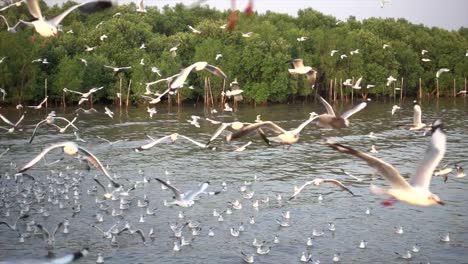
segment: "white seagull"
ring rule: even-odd
[[[144,4],[144,0],[138,0],[137,6],[138,6],[136,10],[137,12],[141,13],[145,13],[147,12],[146,8]]]
[[[22,22],[17,22],[17,24],[15,26],[11,27],[10,27],[6,18],[2,15],[0,15],[0,17],[2,17],[5,22],[5,23],[7,27],[7,31],[12,33],[16,33],[16,30],[17,26]],[[3,60],[0,62],[0,63],[4,61]]]
[[[443,130],[443,125],[440,120],[436,120],[432,126],[432,135],[431,140],[424,156],[418,165],[415,172],[411,177],[408,183],[400,174],[396,168],[382,160],[360,151],[335,143],[328,143],[330,147],[340,152],[353,155],[367,162],[368,165],[375,169],[385,178],[391,183],[391,189],[386,189],[371,185],[371,191],[376,194],[383,194],[388,195],[398,200],[414,205],[424,206],[437,205],[444,205],[444,202],[436,195],[430,192],[429,187],[432,176],[435,169],[445,154],[446,146],[446,136]],[[385,203],[385,205],[391,205],[391,203]]]
[[[436,73],[436,78],[439,78],[441,74],[446,72],[450,72],[450,70],[446,68],[443,68],[439,69]]]
[[[194,28],[190,25],[188,25],[188,27],[193,33],[197,34],[201,34],[201,31],[198,30]]]
[[[423,123],[422,123],[421,119],[422,113],[420,105],[416,102],[418,101],[414,101],[414,107],[413,126],[409,129],[412,130],[418,130],[423,128],[427,125]]]
[[[8,129],[1,127],[0,128],[2,128],[8,131],[8,133],[13,133],[16,127],[21,123],[24,118],[24,113],[16,123],[14,123],[9,120],[1,114],[0,113],[0,118],[6,123],[12,127]]]
[[[319,99],[326,109],[327,113],[319,115],[317,118],[317,125],[324,128],[345,128],[350,126],[349,117],[362,110],[368,105],[366,101],[360,103],[360,104],[345,112],[340,116],[336,115],[331,105],[323,98],[319,95],[317,95]]]
[[[37,33],[44,37],[50,37],[58,35],[58,29],[59,25],[64,18],[71,12],[78,8],[84,11],[92,11],[93,9],[97,9],[108,8],[113,6],[113,2],[109,0],[93,0],[89,1],[79,4],[73,6],[69,8],[61,14],[47,21],[43,16],[39,4],[39,0],[26,0],[27,4],[30,14],[37,19],[35,21],[29,22],[22,20],[20,22],[34,27]]]
[[[48,152],[52,150],[57,148],[61,148],[65,154],[70,155],[82,160],[85,160],[90,163],[103,172],[106,177],[110,180],[114,187],[120,187],[121,185],[114,181],[114,180],[110,175],[102,164],[92,153],[73,142],[63,142],[61,143],[57,143],[50,146],[46,148],[33,159],[17,171],[18,173],[22,173],[28,170],[41,160]]]
[[[190,73],[191,72],[195,70],[195,71],[206,70],[211,73],[222,78],[227,79],[227,76],[222,70],[215,66],[208,64],[207,62],[201,61],[202,62],[198,62],[194,63],[181,71],[175,80],[171,83],[170,88],[172,89],[176,89],[181,88]]]
[[[209,182],[205,182],[201,184],[197,190],[193,190],[187,191],[183,193],[175,187],[169,184],[165,181],[161,179],[157,178],[154,178],[173,192],[175,197],[173,202],[170,202],[166,204],[169,205],[177,205],[183,207],[191,207],[194,203],[194,199],[196,199],[199,195],[204,194],[208,194],[212,195],[220,193],[218,192],[206,192],[206,190],[209,186]]]
[[[312,184],[316,186],[318,186],[322,184],[323,183],[330,183],[334,184],[344,190],[348,192],[352,195],[354,195],[354,193],[346,187],[339,181],[334,179],[326,179],[316,178],[316,179],[309,181],[305,182],[302,186],[298,188],[295,186],[293,195],[288,199],[290,200],[294,198],[307,186]]]

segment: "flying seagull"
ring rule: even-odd
[[[288,145],[291,145],[298,142],[300,132],[311,122],[315,120],[318,116],[316,113],[312,112],[309,118],[298,127],[295,129],[287,131],[271,121],[257,122],[243,127],[234,133],[230,134],[226,137],[226,141],[229,142],[231,141],[247,135],[260,129],[265,129],[270,130],[278,134],[278,136],[269,138],[267,139],[269,140],[277,142]]]
[[[105,168],[97,158],[92,153],[73,142],[64,142],[60,143],[56,143],[46,148],[33,159],[16,172],[22,173],[28,170],[32,167],[38,162],[50,151],[57,148],[62,148],[63,152],[66,154],[76,157],[80,159],[85,160],[90,163],[103,172],[106,177],[110,180],[114,187],[120,187],[120,184],[114,181],[114,180],[109,174]]]
[[[56,37],[58,34],[58,29],[59,25],[64,18],[71,12],[78,8],[83,11],[86,12],[94,11],[100,9],[108,8],[113,6],[113,2],[109,0],[93,0],[72,6],[61,14],[47,21],[42,15],[41,8],[40,10],[39,0],[26,0],[27,4],[30,14],[37,19],[35,21],[29,22],[22,20],[19,21],[30,26],[34,27],[37,33],[44,37]]]
[[[198,62],[194,63],[181,71],[175,80],[171,83],[170,88],[174,90],[179,88],[182,87],[183,83],[184,83],[188,76],[193,70],[198,71],[202,70],[206,70],[215,75],[221,77],[225,79],[227,79],[227,75],[220,69],[218,67],[208,64],[207,62],[201,61],[202,62]]]
[[[376,194],[383,194],[388,195],[398,200],[414,205],[427,206],[439,204],[444,206],[444,202],[436,195],[429,191],[429,187],[432,176],[435,169],[445,154],[446,146],[446,135],[443,130],[443,125],[440,120],[436,120],[432,126],[432,135],[431,140],[424,156],[418,165],[415,172],[411,177],[408,183],[400,174],[396,168],[382,160],[374,157],[366,153],[335,143],[328,143],[329,146],[337,151],[355,156],[365,161],[370,166],[375,169],[385,178],[391,183],[391,189],[386,189],[371,185],[371,191]]]
[[[412,130],[418,130],[423,128],[427,125],[423,123],[422,123],[421,119],[422,113],[420,105],[416,102],[418,101],[414,101],[414,107],[413,126],[409,129]]]
[[[218,194],[219,192],[210,193],[206,192],[206,190],[209,186],[209,182],[205,182],[201,184],[197,190],[191,190],[184,193],[183,193],[179,190],[173,186],[169,184],[163,180],[158,178],[154,178],[173,192],[175,196],[175,200],[172,202],[167,203],[167,205],[177,205],[183,207],[191,207],[194,203],[194,199],[198,196],[202,194]]]
[[[354,195],[355,194],[346,187],[339,181],[334,179],[326,179],[316,178],[316,179],[309,181],[305,182],[301,187],[295,189],[293,195],[288,199],[290,200],[294,198],[307,186],[312,184],[316,186],[318,186],[322,184],[323,183],[330,183],[334,184],[344,190],[348,192],[352,195]]]
[[[319,115],[317,119],[318,120],[317,124],[321,127],[326,128],[344,128],[349,127],[350,123],[348,119],[349,117],[365,108],[368,105],[365,101],[345,112],[340,116],[336,116],[336,115],[332,107],[325,99],[318,95],[318,97],[321,102],[325,107],[327,111],[327,113]]]

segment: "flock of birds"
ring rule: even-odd
[[[158,237],[153,227],[146,233],[125,219],[129,211],[135,204],[146,212],[140,215],[139,222],[144,223],[147,217],[155,215],[154,201],[150,201],[145,193],[146,187],[154,182],[158,183],[163,191],[168,190],[173,197],[172,201],[155,201],[166,207],[196,207],[201,195],[221,197],[229,185],[223,181],[219,190],[211,190],[211,181],[200,182],[194,190],[184,190],[172,183],[166,171],[166,179],[156,177],[149,179],[141,172],[143,179],[139,181],[123,181],[109,172],[109,167],[104,165],[96,155],[79,144],[85,141],[79,134],[80,129],[77,122],[80,114],[93,115],[100,113],[94,108],[77,108],[75,117],[70,120],[51,111],[35,125],[29,140],[30,145],[46,125],[48,134],[52,129],[62,134],[72,129],[76,140],[56,143],[44,148],[21,167],[16,167],[16,162],[11,162],[9,169],[16,170],[13,178],[8,171],[0,178],[0,209],[5,220],[0,222],[0,229],[7,228],[18,235],[19,244],[42,236],[51,257],[47,260],[27,259],[4,261],[0,263],[69,263],[89,254],[87,248],[59,258],[54,257],[55,235],[59,232],[68,233],[71,220],[81,212],[82,202],[85,198],[95,197],[96,223],[92,228],[102,233],[102,238],[108,240],[112,247],[119,247],[119,238],[136,235],[146,245],[150,239],[153,243]],[[332,149],[364,161],[388,181],[391,187],[387,188],[370,185],[370,191],[375,194],[388,196],[390,200],[382,201],[383,206],[391,206],[397,201],[416,206],[445,205],[444,201],[429,189],[432,176],[443,176],[446,181],[454,168],[459,179],[465,176],[462,166],[458,164],[453,168],[448,167],[437,169],[446,151],[446,137],[442,121],[436,120],[431,126],[422,123],[422,110],[415,100],[413,123],[409,130],[423,130],[431,136],[426,152],[408,181],[394,166],[364,151],[328,140],[325,144]],[[180,138],[186,140],[198,148],[213,151],[216,140],[224,135],[224,141],[230,143],[248,137],[248,143],[235,148],[236,152],[246,151],[253,142],[252,136],[259,136],[267,146],[278,144],[284,145],[286,150],[299,142],[301,130],[314,123],[319,128],[336,130],[350,128],[350,117],[365,109],[370,100],[363,101],[340,115],[336,114],[334,108],[318,94],[317,99],[324,107],[325,113],[319,114],[312,112],[308,118],[296,128],[287,129],[272,121],[263,121],[258,115],[256,120],[244,122],[239,121],[225,122],[193,115],[187,122],[195,127],[200,127],[199,120],[204,120],[219,126],[204,143],[175,132],[157,139],[148,135],[149,143],[133,148],[136,153],[147,151],[159,144],[167,142],[174,143]],[[227,75],[219,68],[201,60],[181,70],[178,74],[152,82],[146,83],[146,92],[144,96],[152,104],[160,103],[163,96],[176,94],[184,86],[190,73],[204,70],[228,81]],[[26,1],[30,14],[37,19],[31,22],[21,21],[13,28],[8,27],[8,31],[14,32],[20,23],[32,26],[43,37],[56,36],[60,28],[59,23],[74,9],[93,10],[112,6],[112,1],[94,0],[73,6],[55,18],[47,20],[43,17],[37,0],[17,1],[16,6]],[[198,220],[186,220],[181,210],[178,215],[178,222],[169,224],[173,243],[173,251],[178,252],[193,244],[196,237],[200,235],[215,236],[215,228],[209,228],[206,233],[201,234],[206,228]],[[64,158],[48,163],[45,156],[57,149],[79,160],[89,172],[94,166],[105,178],[93,177],[94,187],[85,193],[80,188],[83,181],[89,181],[84,171],[67,164],[67,170],[53,170],[45,177],[34,174],[35,168],[43,166],[51,168],[62,162]],[[38,105],[24,106],[20,104],[15,107],[21,112],[19,119],[14,121],[0,113],[0,118],[7,127],[0,126],[8,134],[22,134],[26,132],[22,124],[29,111],[42,111],[48,99],[47,95]],[[242,198],[232,201],[221,211],[214,209],[212,214],[220,223],[234,211],[242,209],[242,200],[252,200],[256,191],[251,188],[252,183],[246,180],[240,187]],[[330,184],[354,197],[352,188],[339,180],[316,178],[305,182],[300,186],[294,186],[293,191],[286,200],[290,202],[311,186]],[[255,240],[251,243],[256,251],[253,255],[242,250],[239,254],[245,263],[253,263],[258,256],[268,255],[275,245],[282,243],[276,234],[271,242]],[[302,59],[291,60],[294,67],[288,71],[293,75],[305,75],[310,85],[314,89],[317,72],[303,63]],[[61,209],[71,209],[71,219],[66,218],[50,230],[44,226],[50,214],[49,207],[55,206]],[[63,88],[64,93],[80,95],[78,106],[90,101],[92,94],[105,88],[97,87],[84,92]],[[235,80],[229,90],[223,91],[223,98],[237,101],[243,92]],[[291,211],[285,211],[276,221],[281,228],[291,226]],[[231,227],[228,231],[232,237],[239,237],[246,229],[242,221],[239,227]],[[162,93],[151,91],[150,86],[160,82],[166,82],[168,88]],[[302,262],[320,263],[305,250],[298,259]],[[343,85],[360,90],[362,77],[355,81],[347,79]],[[252,207],[256,209],[270,201],[267,197],[261,200],[253,199]],[[104,215],[111,215],[115,223],[108,228],[103,227]],[[314,230],[312,237],[307,238],[306,246],[312,247],[314,237],[322,236],[319,231]],[[419,248],[415,245],[412,250],[399,255],[404,259],[411,259],[411,252],[418,252]],[[132,66],[120,67],[104,65],[116,74]],[[143,0],[139,0],[137,12],[146,12]],[[157,114],[156,108],[147,107],[150,118]],[[105,114],[112,119],[115,114],[105,106]],[[226,101],[223,112],[234,111]],[[104,256],[99,253],[96,263],[104,263]],[[359,248],[367,248],[367,242],[363,240],[359,242]],[[340,254],[334,254],[332,262],[340,262]],[[397,79],[391,76],[387,80],[387,87]],[[449,69],[442,68],[436,74],[437,78]],[[395,104],[391,110],[392,115],[401,108]],[[0,160],[10,152],[8,148],[0,154]],[[251,225],[255,225],[255,219],[252,215],[247,221]],[[177,45],[169,51],[176,57]],[[447,243],[450,239],[448,234],[440,239]],[[189,25],[189,29],[196,34],[202,33]],[[333,232],[336,228],[331,222],[328,229]],[[359,53],[359,48],[350,52],[351,56]],[[243,37],[250,37],[253,32],[243,33]],[[120,141],[113,142],[97,136],[112,145]],[[222,58],[222,54],[216,54],[216,60]],[[339,50],[333,50],[330,55],[334,56]],[[36,62],[48,63],[46,58]],[[7,95],[2,88],[3,101]],[[297,41],[304,41],[307,37],[300,37]],[[281,202],[281,194],[274,198]],[[213,108],[210,114],[216,114],[217,110]],[[135,201],[141,194],[143,190],[143,198]],[[188,233],[193,234],[191,239],[186,238]],[[374,145],[370,153],[377,152]],[[86,47],[90,52],[96,47]],[[384,0],[382,6],[391,2]],[[368,83],[367,89],[375,86]],[[341,60],[347,56],[342,53]],[[391,47],[385,44],[384,49]],[[160,74],[157,68],[153,71]],[[147,48],[142,44],[141,49]]]

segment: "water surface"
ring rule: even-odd
[[[62,209],[46,199],[40,204],[33,202],[30,206],[30,218],[50,229],[66,218],[70,219],[69,235],[58,230],[54,251],[58,256],[85,247],[90,247],[91,254],[79,263],[95,263],[97,253],[101,252],[109,263],[243,263],[240,252],[253,253],[252,240],[256,238],[272,246],[270,254],[255,257],[255,263],[298,263],[302,252],[309,252],[322,263],[331,263],[333,254],[339,253],[343,263],[398,263],[407,261],[399,258],[394,252],[403,253],[417,243],[421,249],[419,253],[414,253],[410,263],[466,263],[468,258],[468,205],[467,180],[450,174],[447,184],[439,176],[433,179],[430,189],[446,202],[446,206],[419,207],[398,203],[388,208],[380,204],[386,197],[373,196],[367,187],[371,184],[388,186],[387,182],[374,172],[363,162],[332,150],[323,143],[327,138],[368,152],[374,143],[379,152],[375,155],[394,165],[405,176],[411,175],[426,149],[430,137],[424,137],[422,131],[407,131],[412,119],[412,102],[408,99],[394,117],[390,113],[393,102],[373,102],[365,109],[351,118],[352,125],[349,129],[335,130],[320,129],[312,124],[302,131],[299,143],[288,149],[278,145],[268,147],[256,136],[228,144],[219,139],[212,143],[215,150],[201,149],[181,139],[173,144],[160,144],[147,151],[137,153],[132,149],[150,142],[145,133],[156,138],[176,132],[205,143],[218,126],[202,120],[198,129],[187,122],[192,114],[226,122],[235,120],[252,122],[258,114],[262,120],[273,120],[286,129],[295,128],[308,117],[310,112],[324,113],[323,107],[312,102],[301,104],[277,105],[253,108],[243,105],[234,113],[208,114],[201,107],[185,106],[181,108],[158,106],[158,113],[151,120],[144,109],[115,110],[114,119],[102,114],[103,107],[95,107],[102,113],[94,115],[79,114],[77,123],[81,137],[88,142],[79,144],[96,155],[124,185],[129,186],[131,182],[158,177],[169,180],[181,190],[189,189],[204,181],[211,181],[210,191],[220,190],[222,182],[227,182],[227,191],[215,196],[202,196],[192,208],[163,207],[163,200],[171,200],[172,193],[161,190],[160,185],[153,180],[133,191],[130,209],[124,211],[123,217],[112,217],[110,211],[119,205],[119,201],[107,201],[108,210],[103,212],[95,202],[96,196],[88,194],[95,184],[92,178],[96,175],[107,184],[99,171],[93,168],[88,172],[80,162],[68,156],[59,163],[48,165],[41,161],[29,171],[39,186],[48,186],[51,178],[65,177],[81,179],[79,186],[82,211],[72,218],[72,187],[67,201],[62,193],[54,196],[66,206]],[[29,179],[20,184],[14,181],[15,166],[21,166],[30,160],[45,146],[58,142],[76,139],[71,131],[61,134],[52,128],[40,127],[33,144],[27,144],[35,124],[47,114],[45,110],[29,110],[19,132],[0,135],[0,151],[11,148],[0,160],[0,186],[5,194],[0,202],[0,221],[12,222],[21,210],[17,199],[26,199],[14,192],[33,185]],[[442,163],[452,167],[456,162],[468,168],[467,151],[468,106],[463,99],[422,103],[423,122],[430,123],[439,117],[444,121],[447,134],[447,150]],[[19,243],[17,233],[0,224],[0,260],[43,256],[47,253],[46,242],[36,235],[26,239],[24,244]],[[124,235],[117,237],[118,247],[112,247],[92,225],[107,229],[118,221],[131,223],[133,229],[140,229],[146,234],[153,227],[157,237],[143,245],[138,236]],[[169,223],[184,222],[189,220],[199,221],[203,230],[190,245],[177,252],[172,251],[174,239]],[[331,186],[310,187],[289,203],[285,200],[293,193],[293,187],[316,177],[340,179],[355,193],[354,197]],[[224,223],[212,216],[213,208],[222,213],[236,198],[243,203],[243,210],[233,210],[233,215],[224,215]],[[157,207],[155,216],[146,215],[146,222],[138,223],[139,217],[147,210],[136,205],[145,195],[150,199],[150,207]],[[280,227],[276,222],[287,209],[291,212],[291,227]],[[252,199],[244,199],[239,189],[247,181],[253,184],[247,189],[255,191]],[[20,113],[14,109],[1,109],[1,113],[12,120],[19,118]],[[312,247],[306,247],[307,237],[312,236],[312,229],[325,232],[323,236],[314,238]],[[238,237],[230,236],[230,227],[237,228],[242,222],[246,230]],[[250,139],[254,142],[243,152],[233,152],[234,148],[245,143]],[[57,150],[47,155],[47,162],[53,162],[63,155]],[[55,109],[58,115],[73,118],[73,109],[67,108],[65,112],[61,109]],[[350,108],[350,104],[338,103],[334,106],[338,114]],[[50,212],[49,218],[33,213],[42,206]],[[441,242],[439,236],[450,232],[451,243]],[[358,249],[360,239],[368,241],[368,249]],[[104,221],[96,224],[95,213],[104,213]],[[96,136],[113,141],[126,139],[111,146]],[[361,179],[361,183],[343,173],[341,168]],[[399,236],[393,229],[401,225],[405,232]],[[336,232],[328,231],[329,222],[336,223]],[[21,232],[25,233],[25,224],[21,220],[17,226]],[[254,200],[260,200],[259,210],[255,210],[252,206]],[[187,228],[182,232],[187,239],[193,237]],[[274,233],[280,237],[280,244],[273,244]],[[208,228],[213,228],[216,236],[208,237]],[[251,215],[256,219],[254,226],[247,223]],[[4,217],[8,205],[11,217]],[[281,203],[275,199],[277,195],[284,197]],[[185,219],[178,219],[179,212],[183,212]],[[47,192],[45,197],[54,197],[52,193]],[[268,197],[270,201],[266,203],[260,202]],[[368,137],[371,131],[377,138]],[[364,214],[369,207],[370,215]],[[98,196],[103,192],[98,187]]]

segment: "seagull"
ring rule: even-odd
[[[97,46],[91,47],[87,45],[85,45],[85,50],[86,52],[90,52],[97,48]]]
[[[31,144],[35,137],[37,130],[42,124],[46,124],[54,126],[60,130],[58,131],[65,131],[68,126],[64,127],[66,128],[64,129],[54,124],[55,120],[61,120],[66,121],[69,125],[73,126],[76,130],[79,130],[74,124],[67,119],[63,117],[58,117],[55,115],[55,111],[52,111],[52,112],[48,114],[46,118],[37,123],[30,139],[29,144]]]
[[[344,190],[348,192],[352,195],[354,196],[354,193],[351,191],[346,187],[339,181],[334,179],[326,179],[316,178],[316,179],[309,181],[305,182],[302,186],[298,188],[295,186],[293,195],[288,199],[290,200],[294,198],[307,186],[312,184],[316,186],[318,186],[323,183],[330,183],[334,184]]]
[[[201,31],[198,30],[194,28],[190,25],[188,25],[188,27],[192,32],[197,34],[201,34]]]
[[[173,192],[175,196],[175,200],[166,204],[171,205],[175,205],[183,207],[191,207],[194,203],[194,199],[201,194],[217,194],[220,192],[210,193],[206,192],[206,190],[209,186],[209,182],[205,182],[199,185],[199,189],[195,190],[185,191],[187,192],[183,193],[173,186],[169,184],[165,181],[161,179],[157,178],[154,178]]]
[[[60,222],[56,227],[52,233],[51,233],[45,228],[40,224],[38,224],[36,225],[38,229],[42,232],[43,232],[43,235],[45,235],[47,242],[47,243],[49,247],[53,247],[55,243],[55,235],[59,229],[63,226],[63,222]]]
[[[223,79],[227,79],[226,75],[222,70],[215,66],[208,64],[207,62],[201,61],[202,62],[198,62],[194,63],[181,71],[174,81],[171,83],[170,88],[172,89],[176,89],[181,88],[188,76],[193,70],[198,71],[202,70],[206,70],[211,73],[219,77],[222,77]]]
[[[155,67],[152,67],[151,70],[152,72],[156,73],[161,77],[162,76],[160,72],[159,68]]]
[[[32,109],[37,109],[35,110],[41,109],[43,104],[47,101],[48,97],[47,95],[44,99],[39,105],[35,106],[25,106]]]
[[[22,3],[26,1],[25,0],[21,0],[16,2],[10,1],[9,0],[10,4],[5,6],[1,8],[0,7],[0,11],[4,11],[11,7],[15,6],[17,7],[21,6]]]
[[[219,53],[217,54],[216,55],[215,60],[218,60],[223,57],[223,55]]]
[[[383,8],[385,8],[383,7],[387,4],[390,4],[391,2],[391,0],[380,0],[380,7]]]
[[[245,254],[242,250],[241,252],[244,262],[249,263],[254,263],[254,255],[249,255]]]
[[[81,59],[79,60],[85,64],[85,66],[89,66],[88,65],[87,61],[83,58],[79,58]]]
[[[21,123],[24,118],[24,113],[16,123],[14,123],[9,120],[1,114],[0,113],[0,118],[6,123],[12,127],[8,129],[5,129],[9,132],[7,133],[13,133],[16,127]],[[0,128],[4,128],[2,127],[0,127]]]
[[[109,0],[93,0],[72,6],[65,11],[61,14],[47,21],[43,16],[39,4],[39,0],[27,0],[27,4],[30,14],[37,19],[35,21],[29,22],[22,20],[19,21],[30,26],[34,27],[37,33],[44,37],[56,37],[58,34],[58,29],[59,25],[64,18],[71,12],[78,8],[84,11],[91,11],[94,9],[98,9],[108,8],[113,6],[113,2]]]
[[[308,39],[308,37],[302,36],[298,38],[297,39],[298,42],[302,42]]]
[[[5,22],[5,23],[7,27],[7,31],[12,33],[16,33],[16,30],[17,26],[22,22],[17,22],[17,24],[15,25],[16,26],[10,27],[6,18],[2,15],[0,15],[0,17],[2,17]],[[3,61],[3,60],[4,59],[0,60],[0,63],[4,62]],[[6,58],[5,56],[4,58]]]
[[[429,62],[432,60],[428,58],[422,58],[421,60],[424,62]]]
[[[100,21],[95,27],[97,30],[102,24],[103,26],[104,21]],[[102,40],[102,39],[101,38],[101,40]]]
[[[389,76],[387,79],[386,87],[387,86],[388,86],[392,84],[392,83],[396,81],[396,78],[392,77],[394,76]]]
[[[146,47],[145,43],[142,43],[140,47],[138,48],[141,49],[146,49]]]
[[[368,165],[375,169],[391,183],[391,189],[385,189],[371,185],[371,191],[376,194],[386,194],[398,200],[414,205],[427,206],[439,204],[444,206],[444,202],[436,195],[429,191],[429,187],[433,172],[444,155],[446,148],[446,136],[443,130],[443,125],[440,120],[436,120],[432,126],[432,135],[430,143],[422,160],[417,167],[415,172],[408,183],[393,166],[381,160],[363,152],[355,150],[349,147],[334,143],[327,143],[330,147],[340,152],[353,155],[367,162]]]
[[[177,44],[177,45],[169,49],[169,53],[170,52],[172,57],[175,57],[177,55],[176,50],[177,52],[178,46],[181,44]]]
[[[16,259],[11,261],[7,260],[5,261],[1,261],[0,263],[5,264],[21,264],[25,263],[34,264],[67,264],[78,260],[88,255],[89,253],[87,248],[84,249],[71,254],[68,254],[62,257],[56,258],[49,258],[42,260],[36,258],[32,259],[20,259],[16,258]]]
[[[160,138],[156,140],[150,137],[150,139],[153,141],[140,147],[134,149],[136,153],[137,152],[138,152],[149,149],[158,144],[162,142],[166,142],[170,140],[171,143],[174,143],[177,139],[179,135],[177,133],[173,133],[173,134],[168,135]]]
[[[156,108],[151,108],[147,107],[147,111],[149,114],[151,119],[153,116],[153,115],[157,113],[157,112]]]
[[[0,64],[3,63],[6,58],[9,58],[5,56],[0,59]]]
[[[27,214],[22,214],[18,216],[18,217],[13,224],[10,224],[4,221],[0,221],[0,225],[5,225],[10,229],[14,231],[17,231],[17,224],[19,220],[23,220],[29,217],[29,215]]]
[[[402,108],[397,105],[393,105],[391,112],[392,116],[394,115],[397,110],[401,109]]]
[[[350,55],[358,54],[359,53],[359,49],[355,49],[357,50],[350,51]]]
[[[109,116],[111,118],[113,118],[114,113],[108,108],[107,107],[106,105],[105,110],[105,114]]]
[[[361,89],[360,83],[361,83],[363,77],[360,77],[355,83],[352,87],[354,89]]]
[[[335,53],[339,51],[340,50],[331,50],[330,55],[330,56],[334,56]]]
[[[372,84],[368,84],[366,87],[368,89],[373,88],[376,86]]]
[[[317,71],[313,70],[312,67],[308,66],[304,66],[303,61],[302,59],[295,59],[287,62],[292,62],[294,67],[294,69],[288,69],[289,73],[293,75],[298,74],[305,74],[307,78],[308,82],[311,86],[313,89],[315,85]]]
[[[439,78],[441,74],[445,72],[449,72],[450,70],[446,68],[443,68],[439,69],[436,73],[436,78]]]
[[[276,124],[270,121],[259,122],[247,125],[235,132],[230,134],[226,137],[226,141],[228,142],[250,134],[250,133],[258,131],[258,129],[267,129],[272,131],[278,134],[276,137],[268,138],[268,140],[278,142],[282,144],[291,145],[298,142],[300,132],[311,122],[315,120],[319,116],[313,111],[310,115],[309,119],[304,122],[298,127],[295,129],[287,131],[282,128]]]
[[[318,97],[322,104],[325,106],[327,113],[319,115],[317,119],[318,120],[317,125],[324,128],[345,128],[350,126],[349,117],[365,108],[367,105],[366,101],[363,102],[349,110],[345,112],[340,116],[338,117],[331,106],[325,99],[318,95]]]
[[[97,158],[92,153],[73,142],[60,142],[62,143],[57,143],[50,146],[46,148],[33,159],[17,171],[19,173],[23,173],[28,170],[41,160],[48,152],[54,149],[58,148],[62,148],[64,153],[79,158],[77,159],[85,160],[90,163],[103,172],[106,177],[110,180],[114,187],[120,187],[120,184],[114,181],[105,168]]]
[[[236,152],[241,152],[245,150],[246,150],[247,147],[252,144],[252,141],[249,141],[249,142],[239,147],[234,150]]]
[[[412,130],[418,130],[423,128],[427,125],[423,123],[422,123],[421,119],[422,113],[420,105],[416,102],[418,101],[414,101],[414,107],[413,126],[409,129]]]
[[[105,34],[104,34],[100,36],[100,40],[103,41],[109,37]]]
[[[131,69],[132,68],[131,66],[121,67],[116,67],[104,65],[105,68],[109,68],[112,69],[115,75],[123,70]]]
[[[428,52],[428,50],[422,49],[421,51],[421,55],[426,55],[424,54]]]
[[[252,36],[253,32],[249,32],[245,33],[242,33],[242,37],[248,38]]]
[[[144,4],[144,0],[138,0],[138,2],[136,11],[140,13],[147,13],[147,12],[146,8]]]
[[[68,89],[69,88],[63,88],[63,91],[66,93],[70,92],[73,93],[81,95],[81,98],[78,104],[79,105],[85,101],[87,101],[89,97],[91,94],[103,89],[105,87],[103,86],[99,87],[97,87],[91,88],[88,92],[84,93]]]
[[[346,54],[342,54],[341,56],[340,54],[340,59],[348,58],[347,57],[347,55]]]
[[[229,106],[230,105],[226,102],[224,106],[224,107],[223,111],[227,112],[231,112],[234,110]]]
[[[383,46],[383,50],[384,49],[391,47],[389,44],[384,44]]]

